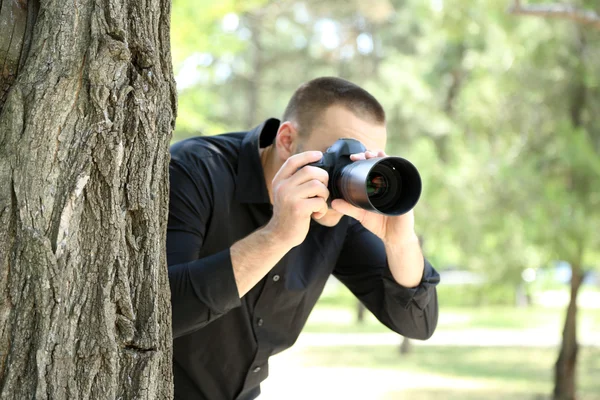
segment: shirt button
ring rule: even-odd
[[[279,281],[280,277],[279,275],[274,275],[272,278],[274,282],[275,282]]]
[[[260,318],[257,320],[257,324],[259,327],[263,325],[264,322],[262,318]]]
[[[261,367],[256,367],[251,371],[254,373],[258,373],[261,369]]]

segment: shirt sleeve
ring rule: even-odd
[[[207,257],[200,257],[205,235],[213,213],[213,199],[208,165],[217,161],[213,157],[209,157],[198,165],[199,171],[192,173],[173,159],[170,164],[170,193],[169,220],[167,230],[167,251],[168,273],[171,292],[173,337],[177,337],[196,331],[241,304],[233,271],[229,247]]]
[[[380,239],[356,221],[352,220],[339,258],[334,271],[334,275],[353,292],[356,297],[385,325],[394,331],[406,337],[424,340],[430,338],[437,326],[438,314],[438,306],[436,286],[439,282],[439,275],[427,260],[424,260],[424,273],[420,284],[414,288],[404,287],[396,282],[389,268],[384,245]]]

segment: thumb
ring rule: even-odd
[[[331,206],[334,210],[358,220],[361,221],[365,211],[359,208],[353,206],[349,203],[344,200],[340,199],[336,199],[332,201]]]

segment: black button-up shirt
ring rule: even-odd
[[[170,206],[167,237],[167,253],[172,301],[174,346],[173,362],[176,399],[237,400],[255,399],[260,392],[260,383],[268,376],[268,357],[293,345],[331,274],[348,287],[384,325],[407,337],[425,339],[432,335],[437,323],[438,307],[435,287],[440,277],[426,260],[423,280],[417,288],[403,288],[394,280],[388,267],[383,242],[354,220],[345,216],[336,227],[325,227],[313,222],[304,242],[287,253],[263,279],[240,300],[236,285],[230,255],[230,246],[267,223],[273,214],[258,149],[272,144],[279,125],[279,120],[270,119],[252,131],[186,139],[171,146],[170,181]]]

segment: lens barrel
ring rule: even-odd
[[[346,165],[335,178],[335,184],[338,192],[344,200],[357,207],[387,215],[401,215],[411,210],[419,200],[422,188],[421,179],[416,167],[406,159],[399,157],[383,157],[357,161]]]

